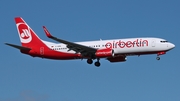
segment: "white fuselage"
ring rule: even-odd
[[[169,42],[164,39],[158,38],[129,38],[125,39],[121,39],[105,40],[92,41],[80,42],[75,42],[75,43],[83,45],[94,48],[98,49],[102,49],[109,48],[113,49],[115,54],[120,54],[141,53],[155,52],[160,51],[167,51],[175,47],[175,45]],[[75,53],[75,51],[71,50],[68,49],[65,44],[57,44],[49,42],[43,41],[50,49],[57,51],[69,53]]]

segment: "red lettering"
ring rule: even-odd
[[[113,41],[113,46],[111,47],[115,48],[115,41]]]
[[[109,42],[105,44],[105,47],[108,48],[112,49],[112,44]]]
[[[120,40],[118,41],[108,42],[104,45],[106,46],[104,47],[112,49],[113,48],[118,48],[119,45],[119,48],[123,48],[128,47],[126,48],[137,47],[141,47],[148,46],[148,40],[137,39],[133,41],[125,41],[127,42]]]
[[[120,42],[116,42],[115,47],[116,49],[117,47],[119,43]]]
[[[141,44],[142,39],[141,38],[139,43],[140,47],[141,47],[142,42]]]
[[[132,42],[131,41],[127,41],[126,44],[127,49],[128,48],[132,47]]]
[[[139,47],[139,43],[137,38],[136,42],[136,46]]]
[[[146,46],[148,46],[148,41],[147,40],[143,40],[142,43],[143,48],[146,43]]]
[[[119,46],[120,48],[124,48],[125,46],[125,42],[124,42],[120,40],[119,42]]]

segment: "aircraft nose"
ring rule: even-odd
[[[175,45],[171,43],[170,42],[170,47],[171,49],[175,48]]]

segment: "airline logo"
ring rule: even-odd
[[[22,43],[27,43],[31,42],[32,38],[31,32],[29,26],[25,25],[27,24],[22,23],[18,23],[17,26],[20,39]]]
[[[134,39],[136,40],[129,40],[125,42],[126,41],[118,40],[120,41],[107,42],[105,46],[107,47],[105,48],[112,48],[110,49],[115,48],[128,48],[137,47],[141,47],[148,46],[148,40],[138,39]]]

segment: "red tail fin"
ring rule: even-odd
[[[44,46],[44,44],[41,40],[36,34],[28,25],[21,17],[16,17],[15,20],[17,28],[21,43],[22,43],[22,46],[28,47],[33,48],[31,47]]]

